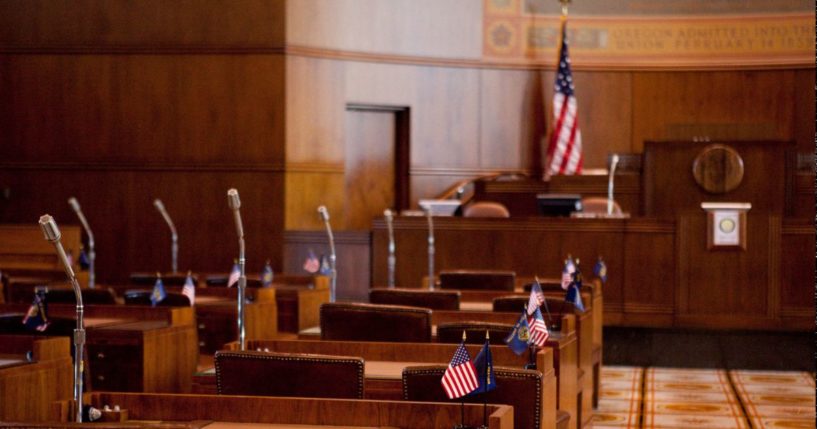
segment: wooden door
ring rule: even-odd
[[[345,121],[346,129],[345,190],[345,230],[368,230],[374,217],[382,216],[384,209],[395,207],[396,201],[397,160],[398,112],[393,109],[358,107],[347,108]]]

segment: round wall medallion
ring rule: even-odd
[[[741,184],[744,174],[744,163],[739,154],[731,147],[721,144],[712,144],[702,149],[693,162],[692,170],[696,183],[709,193],[718,194],[725,193],[734,190]]]

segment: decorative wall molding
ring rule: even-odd
[[[284,164],[274,163],[241,163],[235,164],[215,163],[174,163],[152,162],[148,163],[122,162],[88,162],[76,161],[74,162],[0,162],[0,169],[13,170],[58,170],[99,171],[180,171],[202,172],[213,171],[248,172],[254,172],[275,173],[284,172]]]

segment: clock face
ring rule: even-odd
[[[729,218],[724,218],[719,222],[718,227],[721,232],[726,233],[730,233],[734,231],[736,226],[735,222],[733,219]]]

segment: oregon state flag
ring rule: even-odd
[[[511,350],[518,355],[523,354],[528,347],[530,339],[529,327],[526,315],[524,311],[520,318],[508,336],[504,340]]]

